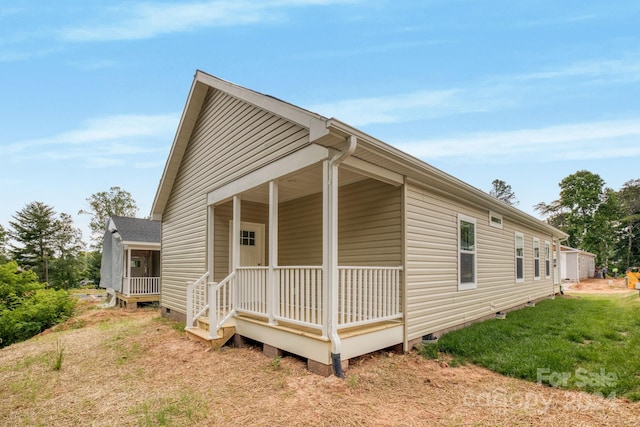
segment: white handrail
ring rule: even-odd
[[[187,282],[186,297],[187,301],[186,314],[186,324],[185,328],[195,328],[197,319],[205,313],[208,308],[207,299],[207,285],[206,280],[209,276],[209,272],[205,272],[199,279],[194,282]]]
[[[209,322],[209,338],[216,338],[217,332],[234,313],[235,309],[233,305],[233,296],[236,283],[236,272],[233,272],[219,283],[212,282],[208,284],[209,302],[208,306],[209,308],[208,316]]]

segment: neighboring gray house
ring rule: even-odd
[[[573,282],[578,282],[589,278],[593,278],[595,274],[595,261],[596,255],[592,253],[567,246],[562,245],[560,254],[561,264],[561,279]]]
[[[323,374],[341,373],[351,358],[391,346],[408,351],[426,335],[442,333],[555,294],[561,288],[551,252],[567,234],[349,125],[197,71],[154,201],[151,218],[162,222],[162,315],[186,321],[188,334],[218,346],[234,334],[261,342],[269,355],[286,351],[307,358],[309,370]]]
[[[132,304],[136,307],[138,302],[148,302],[159,301],[160,291],[160,266],[161,226],[160,222],[146,219],[113,216],[108,219],[105,230],[102,255],[100,287],[114,290],[118,304],[126,306]]]

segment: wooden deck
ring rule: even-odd
[[[160,302],[160,294],[133,295],[126,295],[120,292],[116,292],[116,305],[120,307],[127,308],[137,308],[139,303]]]

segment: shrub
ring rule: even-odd
[[[0,348],[21,341],[26,340],[52,326],[65,320],[72,315],[75,308],[75,300],[65,291],[61,290],[45,289],[44,285],[37,282],[35,274],[31,272],[24,272],[19,270],[16,262],[11,262],[0,266]]]

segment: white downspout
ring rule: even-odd
[[[338,310],[337,304],[338,284],[338,229],[337,225],[338,209],[338,167],[345,159],[353,154],[357,146],[357,138],[351,134],[348,139],[348,144],[345,150],[338,153],[329,160],[328,169],[329,167],[328,180],[328,210],[330,227],[329,227],[327,247],[328,245],[327,267],[329,278],[327,276],[329,289],[330,307],[328,322],[329,324],[329,338],[331,342],[331,355],[334,373],[340,378],[344,378],[344,374],[341,367],[341,341],[337,332]]]

